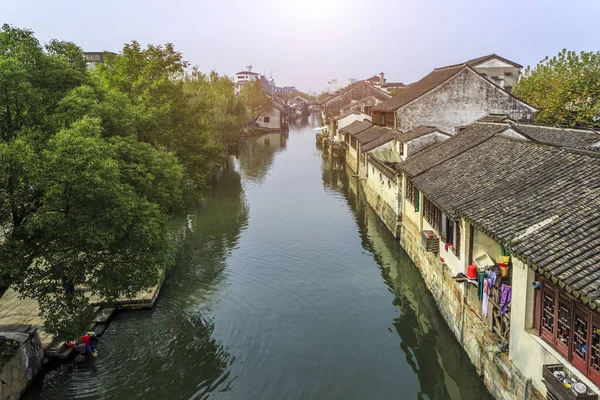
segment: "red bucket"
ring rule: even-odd
[[[469,265],[468,267],[467,276],[470,278],[477,278],[478,274],[477,267],[476,265]]]

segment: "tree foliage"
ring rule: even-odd
[[[256,119],[264,108],[272,104],[272,100],[271,99],[258,80],[250,81],[245,83],[241,90],[240,95],[247,106],[253,119]]]
[[[197,111],[199,124],[209,133],[213,144],[219,146],[221,150],[230,150],[237,145],[240,138],[239,134],[242,130],[247,119],[247,109],[243,100],[234,94],[234,83],[227,76],[221,76],[213,70],[209,75],[202,74],[195,66],[190,74],[186,75],[184,83],[184,91],[190,103],[191,108]]]
[[[561,125],[578,126],[590,126],[597,125],[600,117],[600,52],[584,52],[578,53],[564,49],[552,58],[547,57],[542,60],[533,68],[527,67],[523,76],[513,90],[513,94],[539,109],[536,115],[536,122]]]
[[[392,96],[394,96],[399,93],[405,89],[404,87],[397,87],[389,90],[389,94]]]
[[[53,40],[43,48],[31,32],[5,25],[0,31],[0,287],[11,285],[23,295],[38,300],[46,323],[45,330],[62,338],[77,337],[90,323],[91,309],[83,288],[109,301],[132,295],[155,284],[162,269],[174,262],[166,225],[167,217],[185,206],[185,193],[201,197],[201,190],[223,159],[227,147],[239,137],[247,108],[233,93],[233,83],[215,73],[207,77],[196,71],[190,79],[183,79],[186,63],[172,45],[141,47],[136,41],[126,45],[122,53],[109,56],[107,62],[90,71],[80,48],[72,43]]]

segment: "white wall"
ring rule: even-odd
[[[492,59],[485,62],[475,66],[473,68],[478,72],[486,75],[486,78],[490,80],[494,76],[503,77],[503,87],[508,86],[514,86],[517,82],[520,74],[520,70],[516,67],[498,59]]]
[[[492,261],[496,262],[497,257],[501,255],[500,250],[500,245],[493,239],[487,235],[483,232],[475,228],[473,231],[473,259],[477,258],[477,257],[485,252],[489,255]]]
[[[271,106],[270,108],[262,112],[258,118],[257,118],[256,122],[260,127],[268,129],[281,129],[280,113],[281,114],[279,110]],[[265,117],[269,117],[269,122],[265,122]]]
[[[433,133],[419,137],[406,143],[405,152],[405,156],[408,156],[422,149],[435,143],[447,140],[449,136],[441,134],[437,132],[433,132]]]
[[[533,117],[534,111],[531,107],[513,97],[495,85],[490,83],[470,69],[465,69],[442,85],[396,111],[396,126],[398,130],[405,131],[420,125],[434,126],[445,132],[452,133],[457,126],[466,126],[490,113],[506,114],[514,120],[529,120]]]
[[[387,177],[382,173],[369,161],[367,163],[367,177],[366,184],[374,190],[392,209],[397,214],[398,212],[398,187],[395,177],[391,179]]]
[[[356,121],[362,121],[367,120],[371,121],[371,117],[369,115],[362,113],[353,113],[351,114],[338,120],[337,121],[337,129],[338,131]]]

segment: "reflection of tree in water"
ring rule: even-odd
[[[474,398],[483,399],[482,394],[487,392],[469,360],[439,313],[435,302],[427,289],[420,273],[398,243],[386,229],[372,209],[368,205],[362,192],[358,190],[357,178],[351,177],[352,172],[342,163],[324,157],[322,175],[324,187],[343,194],[353,212],[361,237],[362,246],[373,255],[381,270],[382,277],[395,296],[393,303],[400,311],[400,316],[394,319],[393,323],[401,341],[400,345],[406,356],[406,360],[418,378],[420,385],[419,399],[467,399]]]
[[[176,254],[176,262],[177,266],[169,275],[172,282],[180,286],[177,291],[189,290],[192,300],[199,292],[203,294],[205,290],[215,291],[223,278],[222,273],[225,267],[226,258],[231,250],[237,244],[242,228],[247,225],[248,215],[248,210],[243,193],[241,178],[238,173],[228,166],[209,194],[204,204],[194,213],[189,215],[185,218],[174,222],[175,228],[173,232],[178,250]],[[191,285],[190,280],[196,281]]]
[[[251,181],[259,183],[263,181],[274,159],[275,155],[286,147],[288,133],[269,133],[262,135],[245,139],[241,143],[239,154],[239,162],[240,168],[245,178]]]
[[[122,399],[149,398],[204,398],[211,392],[228,390],[233,380],[227,368],[232,357],[222,343],[213,337],[214,325],[212,310],[224,283],[226,258],[237,243],[241,231],[248,221],[248,209],[244,199],[240,176],[232,169],[226,169],[203,205],[192,215],[172,222],[172,233],[176,246],[176,266],[170,269],[155,310],[125,312],[119,313],[100,342],[100,355],[94,363],[76,368],[65,365],[50,369],[26,394],[25,398],[58,398],[89,397]]]

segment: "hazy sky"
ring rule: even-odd
[[[553,55],[563,48],[600,51],[600,0],[506,0],[498,1],[474,0],[295,0],[217,1],[113,0],[0,0],[0,22],[31,29],[43,44],[53,38],[75,42],[86,51],[119,51],[124,43],[136,39],[143,45],[173,42],[185,59],[206,72],[212,69],[231,76],[251,62],[256,72],[272,74],[278,86],[294,85],[303,90],[323,91],[328,80],[336,78],[343,83],[350,77],[363,79],[384,71],[389,81],[411,82],[420,79],[435,67],[456,63],[490,53],[496,53],[524,65],[534,64],[547,55]]]

